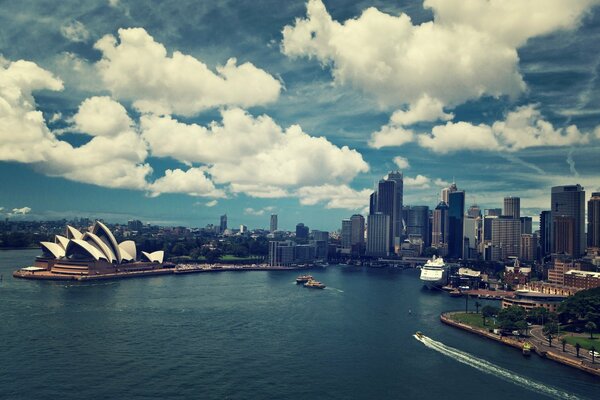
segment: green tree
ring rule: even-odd
[[[482,313],[483,324],[486,325],[486,319],[494,316],[498,314],[499,310],[497,307],[486,305],[487,306],[483,306],[481,311]]]
[[[548,313],[549,313],[547,309],[543,307],[536,307],[531,309],[528,313],[527,317],[528,321],[529,321],[535,324],[542,325],[547,321],[548,321]]]
[[[543,333],[547,338],[549,343],[549,347],[552,347],[552,340],[558,332],[558,324],[555,322],[550,322],[546,324],[545,324],[543,328]]]
[[[562,347],[562,351],[565,352],[565,348],[567,341],[563,336],[560,340]]]
[[[590,333],[590,339],[593,339],[593,331],[597,329],[597,325],[593,322],[592,321],[588,321],[585,325],[585,329]]]
[[[526,316],[526,312],[524,308],[519,306],[510,306],[510,307],[500,310],[498,314],[498,322],[501,329],[508,330],[513,330],[517,329],[516,323],[520,321],[524,321]]]
[[[578,342],[575,345],[576,353],[576,357],[579,357],[579,354],[581,346]]]
[[[529,327],[526,321],[524,320],[519,320],[521,321],[517,321],[515,324],[516,329],[518,330],[520,335],[528,335],[528,331]]]

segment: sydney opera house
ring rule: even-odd
[[[34,266],[21,269],[22,274],[27,274],[57,278],[63,277],[65,278],[77,276],[93,276],[141,271],[150,271],[163,267],[164,251],[158,251],[151,253],[142,251],[138,259],[136,246],[134,241],[128,240],[118,243],[113,234],[102,222],[97,221],[89,231],[83,233],[71,226],[67,226],[65,236],[56,235],[54,242],[40,242],[43,254],[36,258]]]

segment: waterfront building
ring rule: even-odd
[[[327,260],[328,256],[329,234],[327,231],[313,230],[312,233],[313,240],[309,243],[315,247],[315,258],[321,260]]]
[[[537,235],[533,234],[521,234],[520,253],[519,258],[524,261],[528,261],[530,262],[536,259],[538,244],[538,240]]]
[[[518,257],[520,253],[520,220],[510,217],[502,216],[492,220],[492,241],[491,239],[492,250],[491,259],[494,261],[498,261],[505,260],[510,257]]]
[[[278,230],[278,215],[276,214],[272,214],[270,217],[270,232],[272,233]]]
[[[404,218],[406,226],[406,236],[413,236],[417,235],[421,237],[424,246],[428,248],[431,244],[431,238],[429,234],[430,229],[429,224],[429,206],[406,206],[403,208],[404,212]]]
[[[293,264],[295,261],[295,248],[296,244],[292,241],[289,240],[285,241],[273,241],[269,242],[269,266],[287,266]]]
[[[394,228],[393,221],[395,217],[394,213],[396,209],[396,203],[397,199],[396,190],[396,182],[391,180],[380,180],[378,185],[377,198],[377,212],[389,216],[390,222],[388,239],[389,241],[389,252],[394,252]]]
[[[540,256],[542,259],[551,253],[551,242],[552,234],[551,211],[542,211],[540,214],[540,235],[539,239],[540,251]]]
[[[352,221],[349,219],[344,219],[343,221],[342,219],[341,238],[341,246],[344,251],[344,253],[346,253],[350,252],[351,247],[352,227]]]
[[[528,312],[534,308],[542,307],[546,309],[550,312],[556,312],[561,302],[565,300],[566,296],[558,294],[552,294],[536,292],[525,290],[516,290],[514,298],[504,297],[501,304],[503,309],[513,306],[518,306],[522,307]]]
[[[309,227],[304,225],[303,223],[298,223],[296,226],[296,239],[304,240],[308,239],[309,233]]]
[[[522,216],[521,218],[520,216],[521,228],[521,234],[531,234],[533,233],[532,226],[533,226],[532,221],[532,217],[526,216]]]
[[[364,238],[365,234],[365,220],[363,216],[359,214],[355,214],[350,217],[351,225],[351,232],[350,241],[351,253],[354,255],[362,255],[365,250],[365,242]]]
[[[588,217],[587,246],[591,248],[600,248],[600,192],[594,192],[588,202]]]
[[[387,256],[389,253],[390,219],[389,215],[378,212],[368,216],[367,227],[367,246],[366,251],[368,256]]]
[[[438,249],[439,255],[444,256],[447,254],[448,244],[448,231],[449,227],[448,218],[448,206],[445,202],[441,201],[436,207],[433,212],[432,235],[432,239],[431,246]]]
[[[220,217],[220,233],[224,233],[227,228],[227,215],[225,214]]]
[[[520,197],[504,197],[504,203],[503,216],[519,219],[520,217]]]
[[[577,258],[583,255],[585,251],[585,192],[580,184],[574,185],[558,186],[551,188],[551,212],[553,229],[552,230],[552,252],[556,253],[568,246],[572,242],[572,256]],[[557,220],[560,217],[572,217],[573,229],[566,229],[565,223],[565,219]],[[557,222],[562,224],[559,230],[554,226]],[[557,245],[562,245],[561,249],[557,249]],[[571,235],[567,238],[560,235]]]
[[[448,206],[448,258],[461,258],[463,255],[464,220],[465,208],[465,192],[463,191],[454,190],[448,193],[449,202]]]

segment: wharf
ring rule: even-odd
[[[580,358],[565,352],[561,352],[559,349],[545,345],[542,341],[535,342],[529,339],[526,340],[533,344],[534,351],[543,358],[547,358],[560,363],[583,371],[596,376],[600,377],[600,364],[593,364],[585,358]],[[440,314],[440,319],[442,323],[476,334],[517,349],[522,350],[524,342],[510,337],[498,335],[488,331],[470,326],[453,320],[449,317],[453,312],[448,312]]]
[[[287,271],[308,269],[312,267],[311,265],[295,266],[270,266],[266,264],[253,265],[249,266],[245,265],[234,265],[212,264],[180,264],[175,267],[173,274],[200,273],[212,272],[235,271]]]

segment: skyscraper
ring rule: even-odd
[[[504,203],[503,216],[519,219],[520,217],[520,197],[504,197]]]
[[[220,217],[220,233],[223,233],[227,228],[227,215],[225,214]]]
[[[585,191],[581,185],[577,184],[576,185],[558,186],[551,188],[551,195],[552,235],[552,252],[558,252],[555,245],[560,242],[562,247],[571,241],[573,244],[573,257],[577,258],[583,255],[585,251]],[[572,231],[564,229],[564,220],[560,221],[563,226],[559,230],[554,227],[557,217],[571,217],[573,220],[572,238],[555,237],[554,235],[562,235],[567,234]]]
[[[575,228],[575,220],[573,217],[564,215],[559,215],[553,218],[553,236],[554,240],[553,243],[554,247],[553,253],[564,253],[575,257],[576,245],[574,232]]]
[[[298,223],[296,226],[296,238],[299,239],[308,239],[309,227],[304,225],[303,223]]]
[[[278,217],[276,214],[272,214],[270,218],[270,231],[271,233],[277,231],[278,227]]]
[[[591,197],[588,203],[588,226],[587,241],[588,247],[600,248],[600,192],[593,192]]]
[[[448,194],[449,201],[448,208],[448,257],[453,258],[461,258],[463,250],[463,240],[464,226],[463,228],[465,209],[465,192],[456,190]]]
[[[390,216],[379,212],[368,216],[367,229],[367,255],[374,256],[387,256],[389,253],[390,231],[389,227],[390,223]]]
[[[403,174],[399,171],[393,171],[388,174],[387,180],[395,182],[395,194],[393,216],[392,225],[393,223],[393,232],[392,232],[394,240],[393,243],[394,247],[399,247],[402,239],[403,225],[402,217],[403,203]]]
[[[423,241],[424,247],[429,247],[431,243],[431,239],[429,233],[430,229],[429,224],[429,206],[406,206],[404,209],[406,228],[406,235],[420,235]]]
[[[396,209],[396,182],[391,180],[380,180],[378,185],[377,198],[377,212],[388,215],[390,222],[388,239],[389,241],[389,251],[393,253],[394,247],[394,226],[392,222],[394,218],[394,213]]]
[[[369,204],[369,215],[374,214],[378,211],[377,208],[377,191],[375,191],[370,195]]]
[[[441,190],[441,201],[446,202],[444,203],[449,204],[449,194],[458,190],[456,184],[453,182],[450,186]]]
[[[432,239],[431,246],[440,250],[439,255],[446,255],[448,247],[448,231],[449,227],[448,218],[448,206],[445,202],[441,201],[436,207],[433,212],[432,225]]]
[[[363,216],[359,214],[355,214],[350,218],[351,224],[351,236],[350,240],[351,252],[356,255],[360,255],[364,253],[365,247],[364,235],[365,227],[365,220]]]
[[[501,216],[492,220],[492,260],[497,261],[504,260],[510,257],[519,257],[520,253],[520,249],[521,237],[520,232],[521,228],[520,224],[520,220],[507,216]]]
[[[536,259],[536,252],[538,244],[538,240],[537,235],[533,234],[529,234],[523,233],[525,234],[521,234],[520,253],[519,258],[524,261],[532,261]]]
[[[520,216],[521,228],[521,234],[532,234],[532,217],[526,216],[522,216],[521,218]]]
[[[352,225],[352,221],[349,219],[344,219],[343,221],[342,219],[341,238],[341,245],[342,249],[349,250],[351,247]]]
[[[540,214],[540,236],[539,240],[540,248],[540,256],[543,260],[543,258],[551,253],[552,244],[551,243],[552,234],[551,211],[542,211]]]
[[[486,216],[494,216],[498,217],[502,215],[502,209],[498,208],[494,208],[492,209],[487,209],[486,212]]]
[[[467,212],[467,216],[471,218],[475,218],[480,217],[482,216],[480,207],[476,204],[474,204],[470,206]]]

